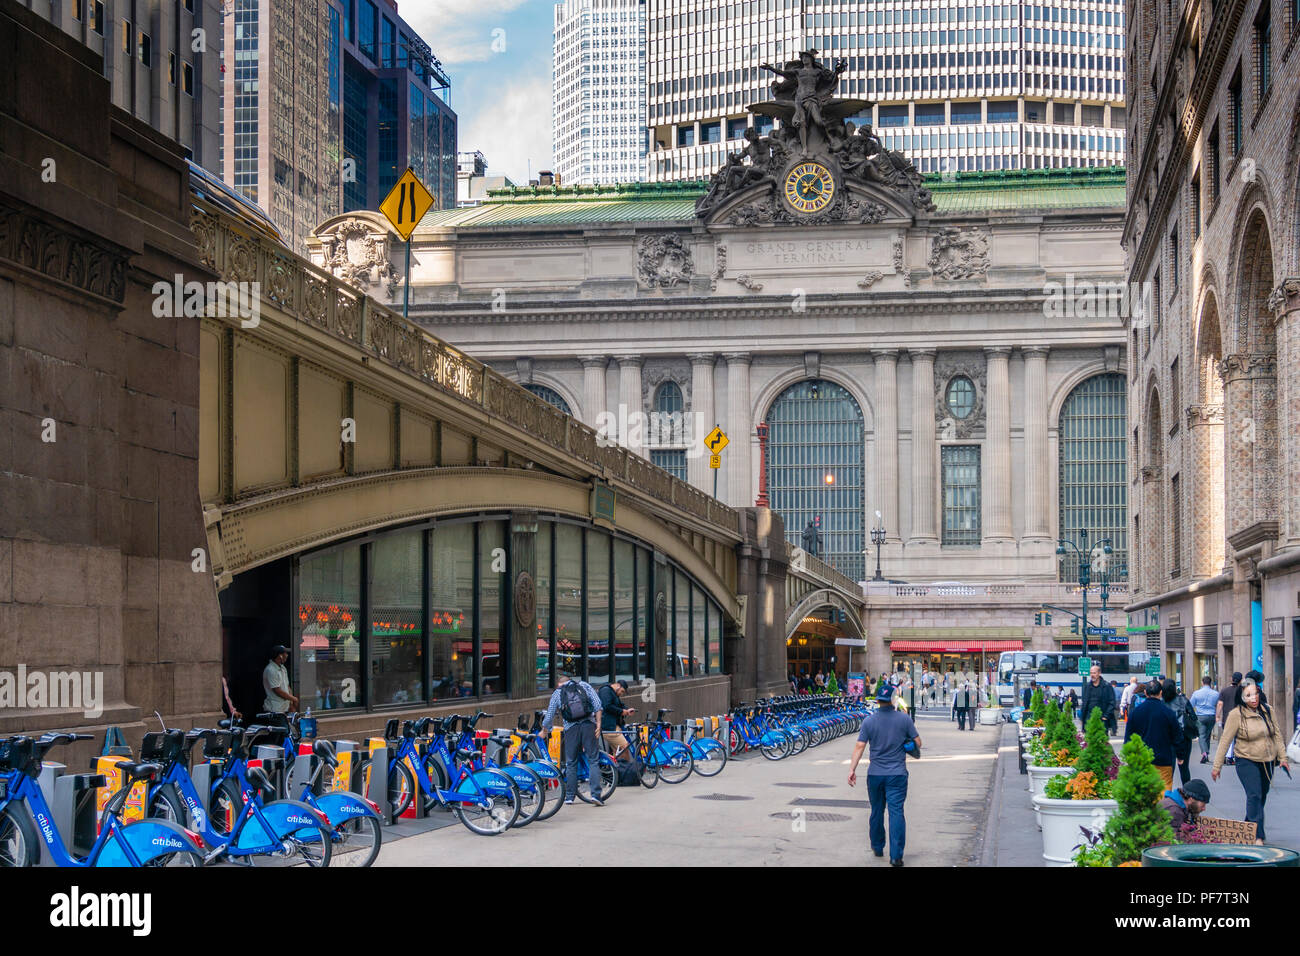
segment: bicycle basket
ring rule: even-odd
[[[18,736],[0,741],[0,768],[26,772],[30,772],[34,757],[34,740],[26,736]],[[37,765],[37,774],[39,774],[39,765]]]

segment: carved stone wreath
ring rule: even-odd
[[[962,229],[946,227],[939,230],[932,240],[931,252],[928,265],[935,277],[949,279],[984,278],[989,265],[988,251],[989,237],[979,229]]]
[[[910,271],[905,267],[904,254],[904,239],[900,236],[896,236],[893,241],[893,261],[896,272],[902,276],[904,288],[910,287]]]
[[[672,233],[642,236],[637,245],[637,263],[638,279],[641,286],[647,288],[669,288],[682,284],[688,284],[694,273],[694,266],[691,254],[680,235]]]
[[[389,280],[388,293],[392,293],[396,276],[388,257],[387,235],[376,234],[372,225],[358,219],[348,219],[339,224],[330,234],[321,236],[325,249],[325,266],[336,276],[359,290],[368,291],[373,283],[385,279]]]
[[[878,270],[874,270],[866,274],[866,275],[856,283],[859,288],[868,289],[883,278],[884,274]]]
[[[536,597],[535,588],[532,576],[526,571],[520,571],[516,578],[514,588],[514,604],[516,620],[521,627],[528,628],[533,624],[536,610]]]
[[[935,362],[934,377],[936,392],[935,400],[937,435],[941,440],[970,438],[983,426],[987,367],[982,358],[965,358],[940,352]],[[973,383],[975,395],[971,412],[965,419],[959,419],[952,415],[948,407],[947,396],[950,383],[957,377],[965,377]]]

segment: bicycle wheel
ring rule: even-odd
[[[562,778],[558,773],[550,776],[543,775],[542,779],[546,792],[545,805],[538,817],[539,820],[544,821],[549,819],[559,812],[564,803],[564,783]]]
[[[651,760],[649,749],[644,741],[639,741],[634,755],[639,765],[640,771],[639,776],[641,785],[647,789],[653,789],[659,781],[658,769]]]
[[[390,763],[388,781],[388,800],[392,808],[394,818],[400,816],[411,804],[416,787],[414,776],[403,760]]]
[[[188,814],[179,796],[170,784],[159,789],[149,803],[147,817],[155,819],[164,819],[183,827],[187,827]]]
[[[142,867],[201,867],[205,864],[202,855],[192,850],[185,850],[158,856],[142,864]]]
[[[790,742],[789,738],[784,735],[777,736],[773,731],[764,734],[764,739],[760,744],[759,750],[765,758],[774,761],[782,759],[789,754]]]
[[[599,752],[598,757],[599,771],[601,776],[600,800],[607,803],[617,786],[617,771],[607,753]],[[592,803],[583,782],[580,778],[577,787],[577,797],[585,803]]]
[[[515,788],[506,777],[505,783],[495,788],[496,792],[482,795],[482,803],[453,802],[453,810],[457,817],[470,831],[480,835],[497,835],[512,827],[519,814],[519,807]]]
[[[423,769],[430,781],[436,785],[438,789],[444,791],[450,788],[450,781],[446,769],[440,760],[434,754],[430,753],[425,756]],[[426,793],[422,795],[426,815],[441,806],[433,793]]]
[[[545,783],[536,771],[524,766],[514,765],[511,771],[505,771],[512,779],[516,786],[520,810],[519,817],[513,826],[521,828],[538,819],[544,808],[547,796]]]
[[[690,750],[680,744],[676,747],[669,748],[661,743],[657,748],[657,757],[655,764],[658,775],[666,784],[677,784],[687,779],[693,771],[694,761]]]
[[[34,867],[38,861],[37,838],[34,827],[27,814],[15,806],[9,806],[0,812],[0,867]]]
[[[728,756],[726,748],[712,738],[706,738],[697,742],[699,747],[693,749],[694,762],[693,767],[695,773],[705,777],[716,776],[725,766],[728,760]]]
[[[321,868],[330,866],[333,848],[333,830],[318,815],[319,811],[298,801],[284,799],[267,803],[261,807],[261,820],[256,814],[247,818],[233,841],[239,846],[267,847],[267,852],[245,858],[254,865],[269,859],[282,859],[297,856],[311,868]]]
[[[382,829],[379,818],[364,816],[346,820],[334,827],[332,834],[332,851],[330,867],[364,868],[371,866],[378,854],[382,843]]]
[[[223,837],[230,835],[231,829],[243,808],[243,800],[237,785],[234,780],[226,779],[219,782],[214,788],[209,809],[209,822],[213,831]]]

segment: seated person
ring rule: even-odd
[[[1165,792],[1160,805],[1170,816],[1175,835],[1178,835],[1180,827],[1186,824],[1195,824],[1197,816],[1204,812],[1210,799],[1210,791],[1207,784],[1202,779],[1194,778],[1178,789],[1172,789]]]

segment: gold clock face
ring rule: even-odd
[[[792,208],[801,213],[816,213],[825,209],[830,203],[834,195],[835,185],[831,172],[822,164],[810,160],[796,165],[787,174],[784,185],[785,198]]]

